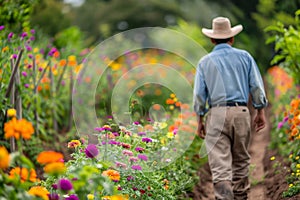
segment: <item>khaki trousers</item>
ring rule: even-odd
[[[213,178],[214,190],[216,199],[226,199],[230,200],[234,199],[239,200],[247,200],[247,194],[250,188],[248,177],[249,173],[250,157],[248,150],[250,139],[251,130],[250,123],[250,116],[248,108],[243,106],[235,106],[233,107],[212,107],[208,113],[206,123],[206,136],[205,141],[208,158]]]

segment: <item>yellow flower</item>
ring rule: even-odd
[[[120,179],[120,173],[118,171],[114,170],[107,170],[103,172],[102,175],[109,177],[112,181],[119,181]]]
[[[293,156],[293,154],[291,154],[290,153],[289,158],[292,158]]]
[[[9,48],[8,46],[4,46],[6,47],[2,48],[2,52],[4,52],[10,49]]]
[[[50,174],[61,174],[65,172],[66,170],[65,164],[62,162],[52,162],[54,163],[47,164],[44,168],[45,173]]]
[[[34,54],[35,53],[39,52],[39,47],[38,49],[37,47],[33,49]]]
[[[174,133],[172,132],[168,132],[167,135],[167,137],[171,139],[172,138],[174,137]]]
[[[299,158],[299,156],[296,156],[295,160],[298,160]]]
[[[271,161],[275,160],[275,156],[272,156],[270,159]]]
[[[28,192],[30,195],[34,196],[39,197],[45,200],[49,200],[48,193],[49,195],[49,191],[45,188],[41,186],[33,186],[33,188],[32,186]]]
[[[293,184],[289,184],[289,187],[293,187],[294,185]]]
[[[297,164],[296,167],[299,168],[300,168],[300,164]]]
[[[6,148],[2,146],[0,146],[0,169],[4,169],[8,168],[10,159],[10,156]]]
[[[68,148],[76,148],[81,146],[81,142],[78,140],[71,140],[68,144]]]
[[[14,109],[8,109],[7,112],[7,116],[10,117],[15,117],[16,115],[16,110]]]
[[[177,96],[173,93],[171,93],[170,96],[171,98],[175,98]]]
[[[129,196],[127,195],[114,195],[112,196],[106,196],[102,197],[102,200],[129,200]]]
[[[161,122],[163,123],[159,123],[159,128],[162,129],[166,128],[168,124],[165,122]]]
[[[87,197],[88,200],[94,200],[94,195],[92,194],[88,194]]]

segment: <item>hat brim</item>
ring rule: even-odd
[[[210,38],[217,39],[223,39],[230,38],[236,35],[242,31],[243,30],[243,26],[241,25],[235,25],[237,26],[232,27],[230,32],[224,33],[213,33],[215,32],[211,29],[202,28],[202,33],[208,37]]]

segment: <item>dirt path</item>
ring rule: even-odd
[[[249,200],[270,200],[266,196],[266,190],[264,184],[264,167],[263,160],[266,152],[267,146],[269,142],[270,136],[269,137],[270,126],[269,121],[266,127],[259,133],[252,133],[252,136],[249,150],[251,155],[251,159],[250,176],[251,188],[249,196]],[[214,200],[213,187],[210,170],[209,169],[209,165],[205,164],[198,172],[200,179],[199,183],[195,186],[194,190],[190,197],[195,200]]]

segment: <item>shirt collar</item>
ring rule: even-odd
[[[232,46],[226,43],[222,43],[217,45],[213,48],[213,51],[225,48],[232,48]]]

